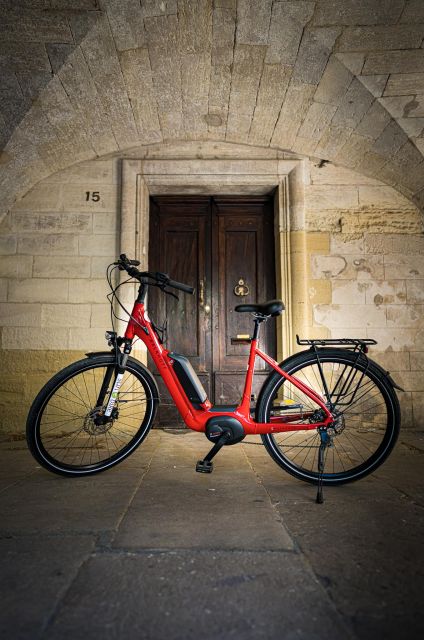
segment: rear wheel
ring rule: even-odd
[[[133,359],[128,360],[114,409],[109,419],[103,415],[115,378],[115,355],[99,355],[73,363],[54,376],[40,392],[34,401],[27,418],[27,441],[31,452],[38,462],[49,471],[70,476],[80,476],[92,474],[109,468],[123,460],[141,444],[151,427],[157,406],[158,396],[155,384],[148,371]]]
[[[317,392],[332,412],[334,419],[333,429],[329,429],[331,445],[325,448],[323,484],[336,485],[360,479],[377,469],[389,455],[397,439],[400,426],[400,413],[398,400],[393,387],[378,367],[364,356],[343,349],[319,349],[320,369],[315,352],[304,352],[289,359],[281,365],[286,372],[294,376]],[[321,439],[317,429],[305,431],[296,431],[262,436],[263,443],[271,457],[286,471],[299,479],[314,483],[318,482],[318,456]],[[322,417],[318,406],[306,395],[276,372],[266,382],[259,398],[256,418],[258,422],[269,422],[272,416],[303,416],[293,422],[318,422]]]

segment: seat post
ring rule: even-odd
[[[266,319],[261,317],[255,316],[254,323],[254,330],[252,338],[252,340],[258,340],[260,329],[260,324]]]

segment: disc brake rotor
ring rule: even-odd
[[[100,435],[105,433],[110,430],[112,426],[114,421],[118,416],[118,411],[116,407],[114,408],[110,417],[103,416],[103,409],[96,408],[89,412],[86,416],[84,420],[83,429],[90,435]]]

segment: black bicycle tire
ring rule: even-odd
[[[125,447],[112,457],[80,468],[62,464],[54,459],[45,449],[42,443],[40,433],[40,420],[49,400],[66,382],[79,373],[88,371],[92,369],[107,366],[115,363],[115,354],[98,354],[72,363],[54,375],[43,387],[34,400],[29,411],[26,426],[26,437],[29,450],[38,463],[49,471],[61,475],[76,477],[91,475],[104,471],[120,463],[132,453],[143,442],[150,430],[156,413],[159,398],[156,385],[149,371],[140,363],[132,358],[128,359],[126,369],[138,378],[146,391],[148,411],[135,435]]]
[[[359,480],[373,472],[385,461],[391,452],[398,438],[401,423],[399,401],[391,383],[382,373],[380,368],[371,360],[362,356],[357,360],[358,354],[344,349],[323,348],[318,350],[321,361],[355,365],[361,370],[367,367],[366,373],[376,385],[384,398],[388,412],[388,422],[383,440],[374,454],[357,468],[348,471],[335,474],[324,474],[322,484],[329,486],[339,485]],[[298,479],[314,484],[318,484],[318,472],[312,472],[300,471],[297,466],[288,460],[278,447],[272,434],[266,434],[261,436],[266,450],[274,461],[287,472]],[[281,384],[281,375],[274,371],[265,382],[259,396],[256,414],[256,421],[266,423],[269,404],[277,385]],[[294,375],[301,369],[317,362],[315,353],[311,350],[302,352],[290,357],[280,365],[283,370]]]

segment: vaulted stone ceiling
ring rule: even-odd
[[[75,162],[126,150],[137,146],[171,140],[218,140],[273,147],[330,161],[354,169],[392,185],[424,208],[424,0],[0,0],[1,15],[0,30],[0,124],[3,153],[0,157],[0,212],[4,212],[38,180]]]

